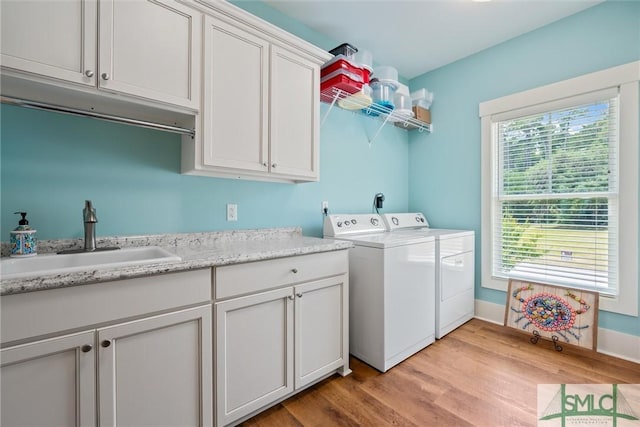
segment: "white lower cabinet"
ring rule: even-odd
[[[334,373],[349,375],[348,310],[348,254],[345,250],[289,257],[213,268],[213,287],[211,269],[205,269],[90,285],[3,296],[0,300],[0,388],[1,426],[224,426],[236,424]]]
[[[288,298],[293,296],[291,288],[286,288],[231,300],[215,304],[216,335],[216,404],[218,426],[224,426],[271,403],[291,393],[294,387],[293,376],[293,302]]]
[[[210,355],[211,341],[211,307],[208,305],[99,329],[97,333],[98,347],[98,380],[100,425],[107,426],[204,426],[211,425],[211,419],[206,415],[211,404],[211,382],[202,380],[211,377],[210,364],[202,362],[202,358]]]
[[[95,319],[106,318],[111,320],[79,332],[7,346],[0,350],[1,426],[209,426],[213,425],[212,408],[212,319],[210,297],[211,282],[210,269],[202,271],[172,274],[100,284],[6,296],[2,298],[2,322],[12,324],[24,334],[38,334],[61,322],[73,329],[83,325],[95,325]],[[137,306],[138,316],[126,316],[135,320],[121,321],[111,317],[117,312],[135,312]],[[16,325],[20,311],[25,319],[40,318],[31,325]],[[143,315],[149,307],[166,311],[159,314]],[[172,290],[181,295],[154,294],[149,291],[155,288],[171,294]],[[77,307],[74,311],[66,312],[65,304]],[[109,296],[121,303],[109,306]],[[189,304],[197,306],[181,309],[178,305]]]
[[[0,351],[1,362],[2,426],[96,426],[95,378],[100,395],[98,405],[101,426],[190,426],[211,425],[202,421],[203,406],[209,404],[210,391],[202,389],[203,366],[200,362],[202,345],[207,343],[211,332],[211,307],[205,306],[89,331],[7,348]]]
[[[333,371],[340,368],[347,363],[345,352],[347,345],[345,330],[348,318],[342,318],[348,307],[348,293],[346,276],[336,277],[309,283],[295,287],[295,341],[295,388],[300,388],[305,386]]]
[[[346,251],[325,254],[310,255],[224,267],[215,273],[215,286],[223,291],[228,289],[226,280],[233,280],[238,289],[261,289],[260,283],[264,284],[263,291],[214,303],[215,323],[215,397],[217,426],[231,425],[267,407],[335,371],[343,375],[348,374],[348,264]],[[286,282],[312,275],[320,279],[290,285]],[[279,276],[282,281],[279,287],[270,280]]]
[[[94,331],[81,332],[0,350],[1,426],[96,426]]]

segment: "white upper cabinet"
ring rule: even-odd
[[[201,23],[200,14],[191,9],[172,0],[149,0],[141,1],[99,0],[99,84],[102,88],[192,108],[198,109]]]
[[[76,83],[95,86],[97,72],[97,0],[34,1],[6,0],[2,2],[1,25],[1,64],[5,67]]]
[[[270,172],[274,174],[297,177],[302,180],[317,180],[319,176],[319,118],[320,101],[319,96],[320,77],[319,66],[310,60],[291,51],[272,45],[270,83],[271,92],[270,103]]]
[[[2,70],[25,72],[32,76],[39,76],[102,89],[195,110],[199,108],[201,16],[199,12],[173,0],[141,0],[135,1],[101,0],[30,1],[8,0],[2,2]]]
[[[180,127],[188,131],[182,142],[182,173],[231,178],[285,182],[319,181],[320,66],[332,57],[329,53],[262,20],[225,1],[153,0],[2,0],[0,62],[3,96],[52,105],[56,107]]]
[[[183,173],[234,178],[288,182],[318,181],[319,177],[319,150],[320,66],[332,55],[225,2],[206,3],[211,9],[206,10],[204,34],[203,100],[201,113],[196,122],[196,139],[183,138],[182,167]]]
[[[269,87],[265,78],[268,74],[269,58],[269,44],[264,40],[248,32],[210,16],[206,16],[204,35],[204,106],[203,133],[206,137],[204,144],[204,163],[207,166],[239,169],[251,171],[268,171],[268,107]]]

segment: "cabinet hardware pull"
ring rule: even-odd
[[[101,344],[102,347],[106,348],[110,346],[111,345],[111,341],[109,340],[103,340]]]
[[[86,77],[93,77],[94,73],[92,70],[86,70],[85,73]]]
[[[107,73],[103,73],[101,76],[103,80],[108,80],[110,79],[110,75]]]
[[[277,166],[276,162],[275,164],[274,162],[272,165],[272,168],[276,168]]]
[[[301,293],[296,293],[296,295],[298,298],[302,298],[303,296],[303,294]]]
[[[291,295],[290,294],[287,298],[290,300],[293,300],[295,298]]]
[[[295,274],[299,273],[298,272],[298,269],[294,268],[290,271]]]
[[[81,348],[82,352],[86,353],[91,351],[92,349],[92,345],[90,345],[86,344],[88,345],[83,345]]]
[[[263,164],[263,167],[267,168],[265,167],[268,167],[268,163],[267,162],[263,162],[262,166]]]

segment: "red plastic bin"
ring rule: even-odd
[[[341,70],[361,76],[364,83],[369,83],[371,71],[359,66],[354,63],[350,61],[343,55],[339,55],[324,64],[321,70],[321,77],[324,77],[336,71]]]
[[[331,78],[321,82],[321,102],[331,103],[333,101],[335,94],[334,88],[339,89],[349,94],[355,93],[361,90],[363,83],[355,81],[344,74],[339,74]]]

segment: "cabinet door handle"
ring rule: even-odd
[[[101,342],[101,346],[104,348],[106,348],[110,346],[111,345],[111,341],[109,340],[104,340]]]
[[[93,345],[82,345],[81,350],[82,352],[87,353],[91,351],[93,347],[91,346]]]
[[[298,298],[302,298],[303,297],[303,293],[296,293],[296,295]]]
[[[290,271],[295,274],[299,273],[298,272],[298,269],[294,268]]]
[[[107,73],[103,73],[101,76],[103,80],[108,80],[110,79],[110,75]]]
[[[293,300],[295,298],[291,295],[290,294],[287,298],[290,300]]]
[[[89,77],[90,78],[94,76],[94,72],[91,70],[86,70],[85,73],[86,77]]]
[[[277,163],[273,163],[272,166],[272,168],[276,168],[277,167]]]
[[[267,162],[263,162],[263,167],[267,168],[268,167],[268,163]]]

